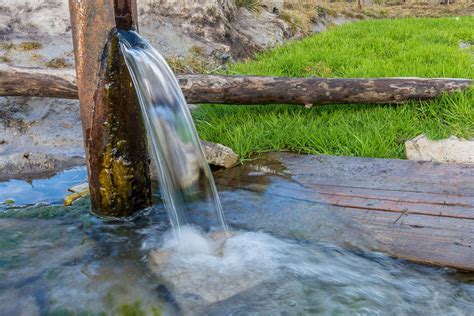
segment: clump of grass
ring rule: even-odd
[[[41,43],[37,42],[29,41],[27,42],[23,42],[16,46],[16,49],[20,51],[25,51],[38,50],[42,48],[43,47]]]
[[[174,56],[166,59],[169,65],[175,73],[179,74],[192,73],[208,73],[210,66],[209,59],[203,47],[197,46],[192,46],[187,55],[183,57],[178,56]]]
[[[31,60],[33,61],[37,61],[42,60],[44,56],[40,54],[32,54],[31,56]]]
[[[280,19],[287,22],[290,27],[291,31],[293,35],[300,31],[304,34],[308,34],[310,30],[310,27],[312,15],[308,15],[307,13],[297,10],[284,9],[279,15]]]
[[[249,10],[254,12],[259,10],[260,4],[260,0],[236,0],[235,3],[237,7],[243,7]]]
[[[67,61],[65,58],[61,57],[57,58],[52,59],[45,63],[46,67],[51,68],[67,68],[72,66],[67,62]]]
[[[16,45],[14,43],[10,42],[4,42],[0,44],[0,50],[3,50],[8,51],[12,50],[16,48]]]
[[[474,88],[467,91],[446,96],[427,102],[409,102],[403,105],[326,105],[307,109],[303,107],[283,105],[248,106],[204,105],[192,112],[201,138],[230,146],[245,159],[258,152],[288,150],[307,153],[390,158],[404,158],[404,141],[424,133],[435,140],[453,135],[469,139],[474,137]],[[473,55],[468,50],[459,48],[460,41],[468,42],[474,40],[474,17],[461,18],[382,20],[368,20],[340,26],[300,41],[296,41],[258,55],[255,60],[231,65],[230,74],[289,76],[293,77],[317,76],[354,78],[359,77],[453,77],[474,79]]]
[[[195,45],[190,48],[189,53],[195,56],[205,57],[205,48],[201,46],[200,46]]]
[[[327,65],[326,65],[324,61],[323,61],[316,63],[317,64],[307,66],[304,70],[308,75],[308,76],[321,77],[331,77],[332,75],[332,69]]]
[[[332,16],[334,17],[338,15],[337,11],[334,10],[330,8],[320,5],[316,5],[315,10],[318,17]]]
[[[8,63],[7,64],[12,62],[11,58],[10,58],[7,56],[0,56],[0,62],[4,63]]]

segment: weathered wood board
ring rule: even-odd
[[[474,166],[458,164],[446,164],[388,159],[298,155],[286,153],[274,153],[266,155],[243,166],[231,169],[217,174],[216,180],[221,191],[242,190],[255,193],[248,200],[232,201],[232,208],[252,208],[260,214],[254,221],[263,220],[263,211],[278,214],[285,212],[290,214],[282,219],[287,224],[280,224],[279,229],[284,229],[283,225],[292,226],[293,218],[302,222],[301,226],[327,241],[385,252],[396,257],[417,262],[474,271]],[[310,224],[313,216],[324,222],[328,215],[320,216],[321,211],[335,215],[325,222],[326,227]],[[340,238],[346,228],[351,230],[355,226],[364,232],[360,235],[348,234],[344,240]],[[333,230],[333,234],[319,234],[322,227],[327,231]],[[257,228],[266,229],[265,225],[261,224]],[[366,238],[373,239],[369,246]],[[273,227],[279,226],[273,222]]]

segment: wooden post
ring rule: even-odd
[[[124,29],[137,29],[136,0],[69,0],[70,8],[77,77],[78,92],[79,96],[89,182],[91,195],[92,210],[96,215],[119,217],[128,215],[151,204],[151,195],[146,133],[136,94],[119,46],[116,25]]]

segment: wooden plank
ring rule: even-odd
[[[430,193],[407,191],[394,190],[378,188],[353,187],[349,186],[328,184],[310,183],[306,183],[306,187],[311,187],[315,193],[316,192],[326,195],[339,196],[356,197],[368,199],[377,199],[398,202],[424,203],[429,204],[448,205],[473,208],[474,206],[474,200],[471,196],[462,195],[448,194]],[[242,182],[246,181],[252,183],[256,180],[250,177],[246,178],[240,174],[239,179],[233,178],[231,174],[227,174],[220,179],[227,179],[238,185],[237,180]]]
[[[397,257],[417,262],[466,270],[474,270],[474,224],[472,220],[457,219],[442,217],[425,216],[412,214],[404,215],[394,220],[394,215],[383,211],[357,212],[352,209],[342,209],[345,215],[364,224],[367,229],[374,233],[381,242],[389,249],[391,254]]]
[[[242,167],[235,168],[219,174],[216,178],[219,188],[227,190],[244,190],[253,196],[253,206],[243,205],[250,201],[233,201],[233,207],[250,208],[259,212],[253,221],[254,228],[285,231],[285,225],[273,222],[272,216],[265,213],[281,216],[288,222],[299,221],[302,230],[309,230],[311,234],[339,244],[354,243],[355,246],[385,252],[396,257],[423,263],[474,271],[474,166],[455,164],[423,163],[400,160],[319,156],[302,156],[290,154],[269,154]],[[345,239],[339,236],[345,227],[358,227],[363,233],[349,233]],[[298,231],[298,225],[289,225],[288,232],[308,236],[308,232]],[[323,226],[317,226],[317,221],[324,221],[329,232],[333,229],[335,233],[320,233]],[[366,238],[372,238],[374,243],[368,243]]]
[[[474,168],[468,165],[410,161],[395,159],[371,159],[355,157],[308,156],[300,156],[292,154],[282,154],[274,158],[282,160],[296,181],[300,179],[305,182],[339,185],[343,183],[347,186],[385,189],[403,191],[418,192],[474,196]],[[318,180],[324,178],[324,183]]]
[[[336,194],[321,192],[311,189],[289,187],[288,185],[284,186],[273,185],[271,193],[279,196],[296,198],[317,203],[337,206],[341,207],[354,208],[365,210],[378,210],[403,214],[417,214],[430,216],[469,219],[474,220],[474,209],[471,205],[455,203],[451,203],[448,199],[445,203],[433,203],[430,201],[406,201],[401,199],[397,200],[391,200],[388,194],[387,197],[353,196],[342,194]],[[235,188],[240,188],[244,189],[249,188],[254,191],[260,191],[260,187],[252,186],[252,178],[241,178],[236,181],[234,179],[222,177],[218,181],[219,184],[225,184],[224,180],[230,180],[227,184]],[[387,194],[391,193],[386,191]]]

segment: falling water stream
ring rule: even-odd
[[[207,223],[202,229],[214,231],[227,231],[224,215],[212,174],[204,155],[189,109],[175,76],[162,56],[143,38],[135,32],[119,30],[119,34],[122,51],[136,89],[146,126],[153,160],[157,166],[161,192],[173,227],[179,234],[183,225],[194,224],[189,214],[193,213],[197,208],[209,214]]]

